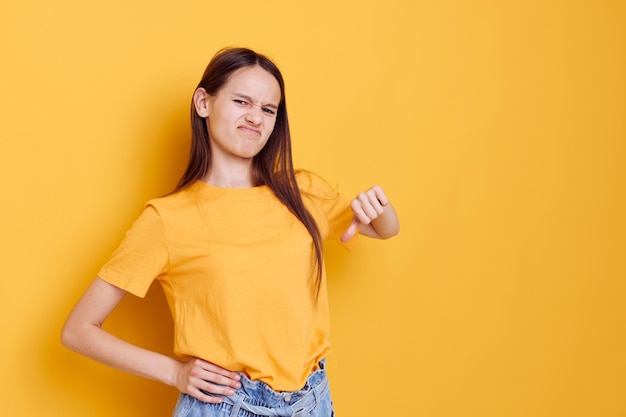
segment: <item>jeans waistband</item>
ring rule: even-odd
[[[276,392],[261,381],[252,381],[244,375],[240,376],[242,387],[232,396],[220,396],[225,403],[232,405],[232,410],[230,416],[237,416],[241,409],[260,416],[283,417],[306,417],[320,402],[328,393],[329,385],[326,374],[324,361],[321,361],[319,369],[309,376],[305,385],[301,390],[292,392]]]
[[[323,396],[327,394],[329,387],[327,379],[325,379],[309,391],[297,401],[290,405],[275,407],[268,407],[259,405],[251,404],[245,401],[247,397],[238,393],[231,397],[226,396],[222,396],[224,402],[233,406],[231,413],[232,417],[237,416],[240,410],[245,410],[249,412],[260,416],[283,417],[304,417],[308,415],[311,410],[315,408]]]

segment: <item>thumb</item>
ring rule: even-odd
[[[360,227],[361,223],[356,216],[354,216],[350,225],[348,228],[341,237],[340,240],[345,243],[354,237],[358,231]]]

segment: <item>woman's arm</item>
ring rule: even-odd
[[[222,402],[220,398],[206,395],[199,390],[202,390],[215,394],[234,395],[234,388],[239,388],[239,375],[200,359],[193,359],[185,363],[161,354],[138,347],[114,336],[102,329],[102,324],[127,293],[123,290],[108,283],[97,277],[80,299],[70,314],[62,330],[61,341],[68,348],[97,361],[126,372],[162,382],[175,387],[184,392],[206,402]]]
[[[354,213],[354,216],[351,224],[341,238],[341,241],[346,242],[352,238],[358,232],[366,236],[381,239],[386,239],[394,236],[399,233],[399,221],[395,210],[388,200],[381,187],[375,186],[366,191],[358,194],[356,198],[351,202],[351,207]]]

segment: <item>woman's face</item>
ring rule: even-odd
[[[211,148],[213,163],[218,163],[222,160],[243,159],[252,159],[265,145],[274,128],[281,96],[280,86],[274,76],[259,66],[247,66],[239,69],[232,73],[227,81],[215,96],[208,95],[203,89],[196,90],[196,95],[202,92],[206,95],[203,100],[196,101],[196,110],[200,116],[206,118]]]

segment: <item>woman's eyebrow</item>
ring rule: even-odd
[[[255,103],[251,97],[247,95],[239,93],[234,93],[235,96],[242,98],[250,102],[255,105],[256,105],[260,107],[268,107],[277,110],[278,106],[274,104],[270,103],[265,104],[261,103]]]

